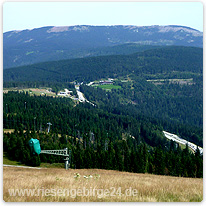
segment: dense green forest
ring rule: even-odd
[[[101,108],[106,109],[112,112],[116,109],[116,113],[126,113],[129,108],[130,110],[129,115],[134,115],[141,114],[150,117],[158,118],[160,120],[164,120],[172,122],[175,126],[176,124],[183,125],[187,125],[187,127],[197,127],[201,131],[203,127],[203,94],[202,89],[203,87],[201,78],[196,80],[195,84],[189,85],[170,84],[169,81],[161,85],[154,85],[142,78],[134,78],[132,82],[116,82],[117,85],[121,86],[121,89],[112,89],[111,91],[107,91],[100,88],[91,87],[84,85],[81,86],[81,90],[89,101],[93,102]],[[183,135],[185,139],[192,135],[188,135],[181,134],[182,129],[178,129],[174,127],[171,132],[178,134],[182,136]],[[202,132],[199,133],[199,139],[192,139],[192,141],[195,141],[197,145],[202,145],[202,137],[203,139]],[[120,108],[122,111],[117,112]]]
[[[31,96],[27,93],[10,91],[3,94],[3,129],[16,129],[12,134],[4,133],[4,150],[10,158],[28,165],[36,166],[43,162],[63,162],[62,158],[44,154],[38,156],[31,153],[28,143],[30,138],[39,138],[42,149],[62,149],[66,147],[72,150],[72,168],[95,168],[114,169],[133,172],[145,172],[160,174],[180,176],[203,177],[203,157],[198,150],[194,155],[187,147],[183,149],[177,144],[166,139],[163,134],[164,130],[175,134],[203,148],[203,60],[201,48],[183,47],[160,47],[159,48],[128,55],[119,55],[95,57],[41,63],[22,67],[12,68],[4,70],[4,88],[32,88],[49,87],[56,93],[65,88],[72,90],[73,94],[77,94],[74,85],[82,82],[80,89],[88,100],[96,105],[74,101],[68,98],[49,97],[45,95],[41,96]],[[108,89],[99,85],[89,86],[85,83],[108,78],[113,78],[113,85]],[[47,134],[48,122],[52,123],[50,132]]]
[[[141,142],[140,127],[144,133],[145,132],[143,128],[147,128],[147,132],[153,132],[155,137],[155,141],[151,143],[156,147],[160,142],[163,146],[167,142],[163,136],[162,132],[163,128],[157,122],[152,124],[148,119],[140,115],[136,115],[133,117],[127,114],[116,113],[108,110],[94,107],[87,103],[74,105],[73,101],[67,98],[57,98],[41,96],[30,96],[28,93],[8,92],[8,94],[4,94],[4,111],[3,115],[4,123],[4,128],[12,128],[26,130],[36,130],[42,128],[42,130],[46,131],[48,121],[52,122],[52,131],[61,134],[67,134],[75,137],[79,133],[83,135],[87,134],[91,131],[98,137],[99,141],[104,141],[107,137],[107,132],[111,140],[121,139],[123,133],[135,136],[137,142]],[[34,117],[36,118],[34,122]]]
[[[3,114],[4,124],[4,128],[15,128],[15,132],[11,134],[4,134],[4,151],[8,153],[9,158],[16,160],[28,165],[37,166],[42,162],[64,162],[61,157],[43,154],[37,155],[32,154],[29,147],[28,142],[31,138],[39,138],[42,149],[62,149],[66,147],[72,150],[71,168],[93,168],[114,169],[122,171],[149,173],[190,177],[202,177],[202,157],[198,151],[194,154],[189,151],[187,146],[183,151],[175,142],[169,142],[163,135],[161,121],[149,119],[142,116],[135,116],[123,114],[116,114],[99,108],[95,108],[87,103],[74,105],[71,99],[63,98],[57,98],[41,96],[31,96],[27,93],[10,92],[4,95],[4,110]],[[47,135],[47,124],[49,120],[52,124],[50,132]]]
[[[83,82],[87,82],[104,78],[116,78],[120,76],[125,76],[131,74],[138,76],[162,74],[166,75],[173,72],[190,72],[198,74],[202,74],[203,70],[203,51],[201,48],[185,47],[167,47],[149,50],[133,54],[127,55],[100,56],[94,57],[48,62],[8,69],[4,70],[3,77],[5,82],[12,81],[43,81],[62,82],[60,83],[76,81]]]
[[[160,146],[152,148],[143,143],[137,145],[135,140],[130,139],[124,140],[116,140],[112,142],[108,142],[108,145],[101,146],[101,144],[96,145],[93,143],[84,144],[79,140],[75,141],[74,139],[68,138],[64,135],[59,138],[57,134],[51,133],[52,134],[34,133],[19,133],[15,132],[11,134],[4,134],[4,150],[9,154],[9,158],[19,161],[27,165],[35,166],[39,166],[41,162],[47,162],[51,163],[58,162],[63,163],[63,158],[58,156],[43,154],[38,155],[31,152],[28,142],[31,138],[38,138],[40,141],[42,149],[60,149],[67,147],[72,150],[71,164],[71,168],[96,168],[143,173],[149,173],[163,175],[168,175],[188,177],[203,177],[203,160],[198,149],[195,154],[192,154],[187,147],[183,150],[176,146],[174,142],[170,141],[168,148],[164,149]]]

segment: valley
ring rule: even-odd
[[[72,96],[73,91],[69,91],[68,89],[64,89],[64,91],[60,91],[56,95],[53,91],[52,93],[52,88],[45,88],[41,89],[27,88],[23,89],[13,88],[5,88],[3,92],[7,94],[9,90],[10,91],[29,92],[30,95],[44,95],[56,97],[66,97],[70,98],[75,101],[79,101],[80,103],[84,103],[86,102],[94,106],[97,106],[93,103],[88,101],[85,97],[85,96],[80,90],[81,85],[84,85],[82,81],[82,83],[77,83],[74,87],[76,91],[77,95],[77,98],[76,96]],[[108,78],[108,80],[106,79],[96,80],[85,85],[96,88],[98,87],[106,91],[110,91],[110,93],[112,88],[114,92],[119,89],[122,89],[122,86],[118,85],[118,82],[122,84],[127,83],[131,84],[131,88],[133,88],[132,80],[128,78],[128,75],[127,77],[123,77],[119,79],[114,79]],[[195,84],[192,78],[188,79],[159,79],[145,80],[155,85],[170,84],[185,85],[189,86]],[[163,131],[165,137],[178,143],[184,145],[188,144],[189,148],[194,152],[196,152],[196,145],[192,143],[185,140],[181,139],[176,135]],[[203,153],[203,149],[199,146],[200,152],[201,153]]]
[[[3,108],[3,124],[4,130],[3,139],[4,151],[8,162],[15,161],[19,164],[35,167],[63,167],[64,161],[61,157],[44,154],[39,155],[33,154],[27,142],[32,138],[40,140],[42,150],[56,150],[66,148],[71,149],[70,171],[90,170],[97,168],[102,171],[127,172],[129,178],[130,174],[142,174],[143,179],[148,175],[152,175],[152,179],[156,179],[155,175],[164,176],[168,179],[172,176],[176,178],[191,178],[195,179],[203,177],[203,55],[203,49],[199,47],[172,46],[136,45],[132,43],[124,45],[114,45],[106,49],[101,47],[102,55],[81,57],[71,59],[46,61],[37,63],[10,68],[5,68],[3,74],[4,97]],[[165,199],[155,196],[139,199],[120,199],[124,201],[147,201],[151,199],[155,201],[172,201],[176,200],[183,201],[180,196],[170,199],[167,193]],[[34,49],[32,53],[27,52],[27,57],[35,54]],[[62,32],[67,32],[58,29],[57,36]],[[59,53],[64,54],[63,49],[59,49]],[[112,53],[119,49],[121,53]],[[64,201],[71,201],[67,197]],[[199,199],[190,198],[190,201]],[[200,150],[195,150],[197,145]],[[104,201],[110,201],[106,197]],[[106,50],[110,52],[105,55]],[[86,199],[89,201],[97,199]],[[5,171],[9,170],[5,167]]]

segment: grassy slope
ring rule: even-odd
[[[60,202],[108,202],[122,201],[131,202],[161,202],[176,201],[180,202],[185,201],[203,201],[203,179],[162,176],[147,174],[139,174],[107,170],[91,169],[78,169],[76,170],[72,169],[68,170],[62,169],[44,169],[38,170],[19,168],[4,167],[3,178],[4,183],[3,186],[3,197],[4,201],[9,202],[19,201],[24,202],[38,201],[43,202],[47,201]],[[61,191],[60,195],[47,195],[51,192],[51,188],[56,194],[58,189],[69,189],[67,190],[76,189],[84,189],[82,188],[91,189],[102,189],[105,191],[107,188],[110,193],[121,188],[121,193],[124,193],[126,189],[131,188],[137,190],[137,196],[131,196],[121,195],[114,193],[113,196],[107,195],[101,196],[101,191],[99,191],[99,198],[96,191],[94,195],[84,196],[80,195],[75,197],[73,192],[73,199],[71,195],[67,196],[67,191],[65,197]],[[41,191],[40,196],[16,196],[14,197],[9,195],[8,189],[49,189],[46,197]],[[95,173],[101,176],[97,179],[92,178],[90,179],[85,179],[83,175],[94,175]],[[78,173],[82,176],[78,179],[74,179],[74,173]]]

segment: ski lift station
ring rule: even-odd
[[[33,153],[34,155],[35,153],[39,155],[39,154],[43,154],[58,155],[65,157],[64,162],[65,160],[65,169],[69,169],[70,165],[71,154],[71,150],[70,149],[68,154],[68,148],[66,148],[58,150],[41,150],[40,144],[38,139],[33,139],[32,137],[29,141],[29,146],[30,146]]]

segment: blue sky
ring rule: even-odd
[[[199,2],[7,2],[3,4],[3,32],[15,30],[31,29],[46,26],[60,26],[83,25],[135,25],[139,26],[160,25],[181,25],[191,27],[198,30],[203,31],[203,5]]]

